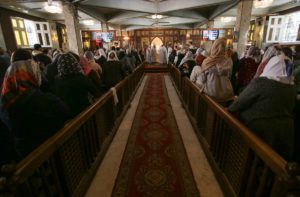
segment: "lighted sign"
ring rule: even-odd
[[[216,40],[218,38],[219,34],[219,30],[209,30],[209,32],[208,36],[209,40]]]

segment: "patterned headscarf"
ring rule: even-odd
[[[7,109],[13,104],[23,95],[30,92],[30,90],[37,89],[41,84],[41,73],[38,65],[32,60],[25,60],[27,61],[21,60],[23,61],[19,61],[13,62],[7,70],[3,82],[1,93],[1,110],[6,109]]]
[[[83,71],[79,63],[73,55],[69,53],[64,53],[66,54],[61,54],[59,58],[58,59],[58,76],[63,78],[64,77],[71,76],[69,75],[83,74]]]
[[[255,75],[254,78],[258,77],[262,74],[265,67],[271,58],[277,54],[277,49],[273,46],[272,46],[268,48],[264,54],[261,62],[258,67]]]

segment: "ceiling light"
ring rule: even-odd
[[[83,20],[83,24],[86,25],[94,25],[94,20]]]
[[[254,0],[253,5],[255,8],[265,8],[270,6],[273,2],[273,0]]]
[[[221,17],[220,21],[221,19],[221,22],[225,22],[225,23],[233,21],[233,17]]]
[[[164,16],[161,15],[155,14],[150,17],[153,19],[160,19]]]
[[[48,12],[51,13],[62,13],[62,9],[59,4],[52,3],[50,0],[51,3],[45,3],[44,9]]]

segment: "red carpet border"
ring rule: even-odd
[[[172,110],[165,85],[163,73],[156,74],[148,74],[148,79],[141,97],[130,133],[118,176],[112,196],[117,197],[199,197],[199,192],[197,189],[191,169],[178,128]]]

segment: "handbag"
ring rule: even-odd
[[[234,92],[229,78],[227,74],[218,73],[217,68],[210,68],[212,69],[204,70],[199,76],[201,79],[202,84],[198,84],[200,85],[200,92],[202,92],[211,97],[218,102],[226,102],[234,99]]]

